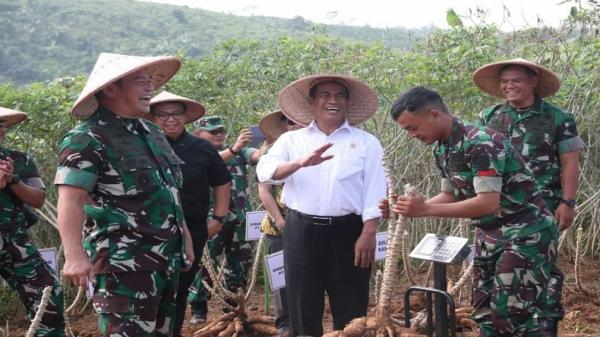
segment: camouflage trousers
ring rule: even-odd
[[[52,291],[39,327],[35,333],[36,337],[45,337],[64,336],[64,317],[63,290],[54,272],[42,258],[37,248],[30,240],[24,228],[8,232],[1,231],[0,248],[0,274],[17,293],[26,308],[29,319],[33,319],[40,302],[44,288],[52,285]]]
[[[175,317],[175,300],[180,270],[179,259],[173,259],[174,261],[167,271],[154,271],[122,272],[97,275],[93,303],[98,316],[98,324],[103,337],[110,337],[171,336]]]
[[[561,283],[557,285],[557,280],[552,274],[556,270],[558,231],[555,225],[537,233],[521,238],[509,240],[499,240],[478,229],[476,235],[473,282],[474,286],[472,299],[474,308],[473,319],[480,324],[480,336],[490,337],[507,336],[540,336],[538,320],[547,317],[554,317],[560,309]]]
[[[244,241],[245,235],[245,227],[237,221],[224,224],[220,232],[210,240],[207,243],[211,257],[219,267],[218,257],[224,255],[225,263],[224,276],[227,288],[233,290],[244,286],[246,282],[246,275],[251,263],[252,248],[250,242]],[[206,302],[208,295],[201,282],[202,278],[207,281],[208,277],[202,267],[195,277],[188,299],[192,307],[192,312],[197,313],[203,309],[198,309],[205,306],[201,302]]]

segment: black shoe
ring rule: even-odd
[[[554,318],[544,318],[539,321],[540,329],[540,336],[543,337],[557,337],[558,324],[558,320]]]

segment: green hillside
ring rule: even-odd
[[[424,37],[431,29],[410,30],[401,28],[385,29],[362,27],[316,25],[299,17],[292,19],[283,19],[268,17],[242,17],[177,6],[127,0],[0,0],[0,83],[8,82],[19,85],[89,72],[98,54],[103,51],[143,55],[153,55],[181,53],[194,58],[208,53],[218,43],[232,39],[255,39],[262,40],[280,36],[306,37],[316,32],[363,42],[382,41],[388,47],[406,49],[414,39]]]

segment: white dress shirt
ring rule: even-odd
[[[313,121],[307,128],[287,132],[280,136],[267,153],[262,156],[257,166],[257,175],[260,182],[282,183],[271,179],[280,164],[310,155],[316,149],[328,143],[334,144],[322,156],[333,155],[332,159],[325,161],[318,165],[301,168],[284,180],[282,200],[287,207],[306,214],[321,216],[340,216],[354,213],[362,216],[363,221],[380,217],[379,201],[386,196],[386,183],[382,163],[383,150],[377,138],[367,132],[351,126],[346,121],[330,135],[323,133]]]

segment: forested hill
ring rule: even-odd
[[[197,57],[208,53],[214,45],[226,40],[254,38],[259,40],[281,36],[301,37],[311,34],[315,28],[327,34],[360,41],[382,41],[388,46],[395,48],[406,48],[414,39],[425,36],[431,29],[410,30],[401,28],[387,29],[326,25],[316,26],[300,17],[292,19],[283,19],[268,17],[242,17],[177,6],[126,0],[0,0],[0,83],[22,84],[89,72],[99,52],[105,51],[143,55],[153,55],[183,53],[189,57]]]

